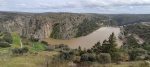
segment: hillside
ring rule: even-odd
[[[112,15],[110,14],[90,14],[68,13],[29,13],[11,12],[0,12],[0,30],[2,31],[13,32],[23,36],[29,39],[32,38],[47,38],[51,37],[57,39],[71,39],[71,38],[83,36],[88,34],[92,32],[102,26],[114,26],[127,24],[136,23],[141,21],[146,22],[146,21],[150,21],[150,15],[136,14],[138,15],[127,14],[129,15],[123,14]]]
[[[124,26],[124,28],[126,32],[126,33],[131,34],[136,34],[137,35],[144,40],[146,41],[144,42],[150,42],[150,26],[149,22],[141,22],[143,23],[139,23],[130,25]]]

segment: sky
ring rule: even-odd
[[[34,12],[38,13],[47,12],[65,12],[82,13],[97,13],[104,14],[102,13],[109,14],[120,14],[124,13],[133,14],[150,14],[150,0],[0,0],[0,11],[9,11],[26,12]]]

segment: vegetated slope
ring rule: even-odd
[[[110,15],[110,16],[112,19],[113,20],[119,24],[117,25],[124,25],[136,23],[145,22],[149,22],[150,20],[150,14],[116,14],[114,15]]]
[[[30,38],[47,38],[51,37],[57,39],[68,39],[81,36],[86,35],[101,27],[102,26],[117,26],[119,23],[119,25],[128,24],[140,21],[150,21],[150,15],[136,15],[128,14],[130,15],[122,14],[115,15],[105,14],[91,14],[67,13],[28,13],[10,12],[0,12],[0,30],[4,31],[13,32],[14,32],[23,36],[29,39]]]
[[[150,42],[150,23],[146,22],[141,22],[143,23],[139,23],[125,26],[124,28],[127,33],[133,33],[137,35],[141,38],[145,40],[146,42]]]

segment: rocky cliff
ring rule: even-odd
[[[136,22],[140,20],[140,16],[142,19],[142,21],[150,21],[150,15],[115,15],[97,14],[87,14],[69,13],[28,13],[10,12],[0,12],[0,30],[3,31],[13,32],[26,37],[29,38],[47,38],[51,37],[57,39],[68,39],[81,36],[84,35],[86,35],[97,29],[101,26],[108,25],[116,25],[119,23],[121,26],[121,23],[124,23],[124,19],[129,20],[126,22]],[[135,17],[134,20],[130,19],[131,17]],[[146,18],[147,19],[143,19],[145,16]],[[136,19],[137,16],[139,19]],[[121,16],[122,18],[118,17]]]
[[[0,12],[0,30],[4,31],[13,32],[14,32],[20,35],[24,36],[28,38],[46,38],[50,37],[50,34],[51,36],[52,37],[58,39],[68,39],[72,38],[76,36],[77,29],[76,27],[85,19],[90,19],[91,17],[90,15],[80,14],[63,13],[37,13],[39,14],[33,13],[14,13],[4,12]],[[57,32],[53,32],[55,30],[53,30],[56,26],[60,26],[57,28],[61,31]],[[51,35],[51,34],[52,33],[54,34]]]

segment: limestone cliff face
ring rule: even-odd
[[[40,14],[24,13],[14,13],[4,12],[0,12],[0,30],[4,31],[13,32],[18,33],[16,34],[22,35],[28,38],[49,38],[52,32],[54,27],[57,25],[59,25],[59,30],[61,30],[57,33],[53,33],[55,34],[59,34],[59,35],[55,35],[57,36],[61,35],[59,36],[61,37],[53,37],[51,38],[62,39],[67,39],[74,38],[76,34],[77,30],[77,28],[76,28],[85,18],[89,19],[92,17],[88,15],[65,13],[46,13]]]
[[[84,34],[88,34],[95,30],[101,26],[100,24],[106,25],[110,25],[114,24],[111,22],[111,24],[109,19],[110,19],[109,15],[91,14],[87,14],[69,13],[26,13],[4,12],[0,12],[0,30],[3,31],[13,32],[26,37],[29,39],[30,38],[47,38],[51,37],[57,39],[68,39],[76,37],[77,35],[77,33],[80,34],[82,34],[77,36],[83,36],[81,35]]]
[[[22,35],[26,36],[28,38],[48,38],[50,35],[52,29],[52,25],[50,20],[45,19],[44,21],[42,17],[42,19],[38,17],[34,17],[36,18],[31,18],[29,21],[24,23],[24,26],[22,30]]]

